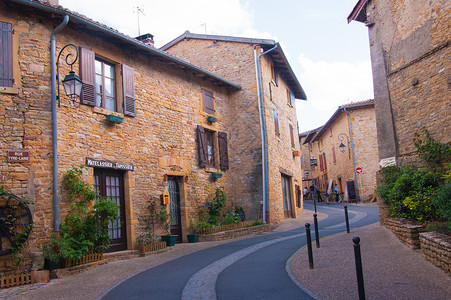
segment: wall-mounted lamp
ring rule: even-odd
[[[70,98],[74,100],[75,98],[80,97],[83,85],[81,79],[77,76],[73,70],[73,65],[78,59],[78,48],[73,44],[68,44],[62,48],[57,57],[56,65],[57,67],[57,83],[58,87],[57,92],[58,106],[60,106],[60,101],[59,78],[59,59],[62,53],[66,48],[70,46],[74,48],[76,53],[75,59],[71,63],[68,58],[73,54],[69,53],[65,58],[66,64],[70,66],[71,70],[68,75],[67,74],[62,82],[66,95]]]
[[[348,150],[349,156],[350,159],[349,143],[349,139],[348,136],[344,133],[340,133],[338,136],[339,141],[341,142],[339,146],[340,151],[343,153],[345,152],[346,148],[346,147],[343,143],[344,139],[346,138]]]

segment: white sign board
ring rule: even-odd
[[[381,168],[383,168],[391,166],[395,166],[396,164],[396,157],[392,157],[388,158],[381,159],[379,164]]]

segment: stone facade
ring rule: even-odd
[[[0,1],[0,22],[13,24],[12,39],[12,57],[14,86],[0,87],[0,154],[0,182],[8,191],[32,202],[31,209],[35,225],[28,240],[30,252],[39,252],[54,228],[52,141],[50,39],[52,32],[61,22],[65,14],[70,15],[69,23],[56,36],[56,53],[70,43],[95,54],[95,59],[113,67],[116,110],[83,104],[80,100],[72,101],[65,96],[61,86],[61,104],[56,111],[58,152],[59,222],[63,221],[70,205],[62,185],[62,177],[72,167],[87,163],[88,159],[94,162],[83,175],[88,183],[96,185],[97,171],[114,171],[121,181],[123,189],[126,249],[136,249],[136,235],[145,230],[150,200],[159,200],[161,195],[168,190],[168,177],[175,178],[180,188],[180,231],[185,241],[190,218],[194,216],[200,203],[218,187],[224,186],[229,205],[243,206],[248,219],[261,218],[262,181],[261,140],[253,58],[246,57],[245,63],[253,67],[232,72],[227,76],[219,70],[214,74],[123,35],[100,24],[62,9],[35,1],[26,4]],[[283,132],[278,142],[272,140],[269,155],[278,155],[283,149],[287,151],[279,165],[279,158],[270,159],[276,166],[292,172],[292,198],[294,202],[294,187],[300,180],[300,170],[292,167],[299,158],[293,157],[291,148],[285,146],[288,132]],[[198,125],[213,134],[214,166],[201,167],[199,161]],[[279,180],[272,174],[270,180],[279,182],[278,191],[272,191],[271,222],[278,223],[283,217],[279,172]],[[128,96],[126,66],[132,68],[135,115],[128,113],[122,99]],[[205,113],[203,90],[211,92],[217,121],[208,121],[209,113]],[[6,153],[10,150],[30,152],[30,162],[8,162]],[[219,133],[227,133],[228,169],[219,168],[223,158],[219,143]],[[67,48],[61,57],[59,74],[61,78],[71,69],[62,61],[71,50]],[[13,266],[8,256],[2,255],[0,271],[9,271]],[[111,112],[124,118],[121,124],[112,124],[105,119]],[[290,112],[282,126],[283,130],[296,120],[294,107]],[[119,170],[106,169],[99,166],[109,162],[127,167]],[[83,74],[82,59],[73,65],[76,74]],[[217,180],[212,177],[212,172],[220,172],[224,175]],[[253,55],[253,48],[248,45],[246,55]],[[280,143],[279,151],[274,143]]]
[[[236,164],[252,172],[243,172],[238,166],[233,176],[233,184],[236,194],[235,203],[246,208],[260,206],[262,199],[262,134],[259,119],[258,84],[256,73],[256,57],[265,50],[260,44],[267,41],[219,36],[197,35],[188,32],[161,48],[165,51],[230,80],[236,77],[243,89],[231,96],[231,104],[235,109],[233,125],[235,134],[229,145],[236,155]],[[300,156],[293,156],[293,151],[300,151],[299,141],[296,137],[298,133],[296,117],[295,104],[291,105],[288,98],[288,94],[294,83],[290,83],[281,75],[275,80],[273,70],[282,64],[269,55],[264,55],[261,59],[261,67],[266,133],[268,147],[269,207],[269,218],[272,223],[279,224],[284,218],[284,203],[282,181],[282,175],[289,179],[292,213],[293,218],[302,211],[302,200],[297,198],[297,190],[301,185]],[[276,134],[274,111],[277,111],[278,117],[279,134]],[[243,149],[251,150],[252,155],[247,155]],[[291,134],[293,134],[294,145],[291,145]],[[248,185],[241,184],[250,180],[252,184]]]
[[[435,232],[426,232],[424,233],[420,233],[421,250],[424,257],[433,264],[442,269],[448,273],[451,273],[451,237],[446,235]]]
[[[307,134],[303,139],[303,143],[307,148],[311,158],[316,159],[317,166],[311,166],[304,162],[304,172],[310,170],[310,176],[319,186],[321,192],[330,194],[333,202],[333,187],[336,183],[341,196],[345,201],[349,200],[347,189],[347,181],[357,179],[357,199],[364,201],[370,201],[375,197],[376,179],[376,172],[379,170],[375,113],[372,99],[340,106],[338,109],[325,125]],[[359,174],[354,171],[359,166],[363,172]],[[340,152],[340,144],[345,145],[344,152]],[[307,188],[312,181],[304,181]]]
[[[450,51],[451,21],[451,2],[444,0],[418,0],[381,0],[377,1],[360,0],[347,20],[364,22],[368,26],[373,74],[380,159],[395,158],[398,164],[409,163],[420,163],[413,144],[414,133],[426,128],[433,138],[445,143],[451,142],[451,107],[450,94],[451,84]]]

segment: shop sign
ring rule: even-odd
[[[89,167],[106,168],[110,169],[123,170],[130,171],[134,171],[134,167],[133,164],[123,163],[111,161],[103,160],[98,160],[90,158],[86,158],[86,165]]]
[[[8,163],[23,162],[30,162],[30,151],[24,151],[18,150],[20,151],[7,151],[7,161]]]

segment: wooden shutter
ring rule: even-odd
[[[218,143],[219,149],[220,165],[220,169],[223,170],[228,170],[229,168],[228,156],[227,141],[227,133],[223,132],[218,132]]]
[[[327,170],[326,157],[325,153],[323,153],[323,159],[324,167],[324,171],[326,171]]]
[[[5,87],[13,87],[12,56],[12,28],[10,23],[0,22],[0,86]]]
[[[197,128],[197,137],[198,147],[199,161],[199,165],[201,168],[206,167],[207,161],[207,145],[205,137],[205,130],[202,126],[198,125]]]
[[[323,160],[323,156],[321,155],[319,156],[320,160],[320,171],[322,172],[324,169]]]
[[[210,114],[214,114],[215,113],[215,109],[213,93],[207,90],[203,89],[202,88],[202,93],[203,111],[206,113]]]
[[[295,148],[295,143],[294,138],[293,127],[290,123],[289,125],[290,132],[291,142],[291,147],[294,148]]]
[[[96,106],[96,102],[95,97],[96,96],[95,89],[95,53],[88,49],[80,47],[80,72],[83,85],[80,101],[81,104],[92,106]]]
[[[275,129],[275,133],[276,135],[280,135],[279,128],[278,113],[276,109],[274,109],[274,115]]]
[[[130,116],[136,116],[135,96],[134,77],[134,70],[132,67],[122,64],[123,91],[123,100],[124,114]]]

